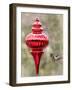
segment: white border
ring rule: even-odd
[[[42,8],[43,9],[39,8],[38,9],[36,8],[21,7],[17,7],[16,10],[16,17],[17,15],[16,19],[17,25],[16,24],[17,30],[15,31],[17,31],[16,35],[17,37],[16,46],[17,44],[16,48],[17,46],[16,51],[17,49],[16,53],[17,51],[16,55],[17,53],[16,58],[17,56],[16,63],[17,61],[16,66],[16,83],[24,83],[39,82],[48,82],[57,81],[61,81],[68,80],[68,12],[69,11],[65,10],[60,9],[62,10],[58,9],[48,9],[44,8],[46,9]],[[46,13],[50,14],[48,13],[53,14],[63,14],[63,43],[64,41],[63,46],[63,59],[64,57],[63,61],[64,65],[63,63],[63,75],[55,76],[47,76],[33,77],[21,77],[21,12],[29,12],[33,13],[31,12],[36,13]]]

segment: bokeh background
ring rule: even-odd
[[[41,58],[39,69],[39,76],[50,76],[54,75],[52,76],[56,75],[54,76],[58,75],[62,75],[63,73],[63,58],[60,59],[55,61],[54,63],[52,56],[51,58],[50,54],[52,53],[57,56],[57,55],[62,57],[63,55],[63,15],[61,14],[50,14],[34,13],[26,13],[22,12],[21,15],[21,76],[23,77],[32,76],[36,76],[35,67],[34,61],[32,55],[30,53],[30,49],[26,46],[25,41],[25,36],[31,32],[32,31],[31,27],[32,29],[32,25],[37,17],[39,18],[43,28],[44,28],[45,33],[48,35],[49,39],[49,43],[48,47],[44,50],[44,53]]]

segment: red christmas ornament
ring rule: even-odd
[[[34,59],[36,70],[36,75],[38,75],[39,71],[39,66],[41,57],[43,53],[43,49],[47,47],[45,46],[47,46],[49,42],[48,37],[43,31],[42,25],[41,24],[38,18],[36,18],[35,22],[33,24],[32,28],[32,32],[27,35],[25,39],[27,46],[32,49],[31,53]]]

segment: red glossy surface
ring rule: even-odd
[[[36,18],[36,20],[33,24],[32,28],[32,32],[27,35],[25,39],[27,46],[32,49],[32,52],[31,53],[34,59],[36,70],[36,75],[38,75],[39,71],[39,66],[41,57],[43,53],[43,49],[47,46],[49,42],[48,37],[43,31],[42,25],[41,24],[38,18]]]

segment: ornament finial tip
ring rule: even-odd
[[[39,21],[39,17],[36,17],[36,21]]]

